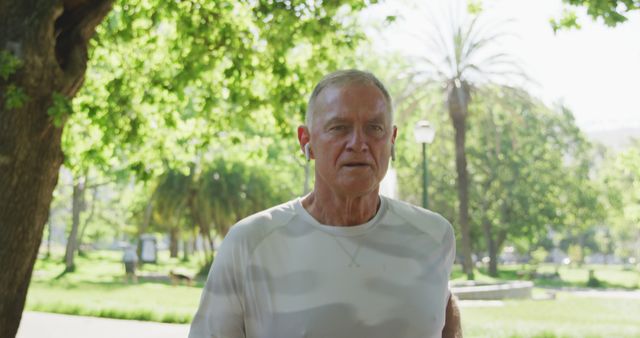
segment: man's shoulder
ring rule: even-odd
[[[295,199],[248,216],[236,223],[231,229],[227,237],[231,237],[235,240],[256,240],[261,239],[276,229],[289,223],[295,215],[295,206],[294,208]]]
[[[406,202],[387,197],[385,197],[388,204],[388,208],[392,218],[396,220],[400,220],[413,226],[419,230],[427,234],[437,241],[441,241],[446,234],[450,231],[452,232],[452,227],[449,221],[439,214],[435,212],[416,206]]]

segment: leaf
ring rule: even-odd
[[[0,78],[5,81],[13,74],[19,69],[21,68],[23,64],[21,60],[13,55],[11,52],[4,50],[0,50]]]
[[[6,91],[4,95],[5,102],[4,103],[6,109],[15,109],[20,108],[29,100],[29,96],[25,93],[24,89],[13,84],[7,85]]]

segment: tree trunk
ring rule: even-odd
[[[170,246],[169,244],[170,256],[172,258],[177,258],[178,256],[178,244],[179,228],[175,227],[170,229]]]
[[[182,260],[186,262],[187,261],[189,261],[190,240],[186,238],[183,240],[183,255]]]
[[[491,277],[498,277],[497,260],[497,250],[495,241],[493,236],[492,225],[489,219],[485,218],[482,223],[484,233],[488,252],[490,260],[489,263],[489,267],[488,272]]]
[[[187,202],[192,218],[196,223],[198,227],[203,238],[203,245],[205,256],[205,262],[211,261],[214,252],[213,241],[210,234],[211,232],[211,228],[209,222],[207,222],[204,216],[200,211],[197,205],[198,203],[198,192],[195,187],[191,189]],[[207,250],[207,245],[208,243],[209,250]]]
[[[583,231],[579,236],[579,241],[580,253],[580,258],[578,262],[578,267],[582,267],[584,265],[585,257],[585,239],[586,235]]]
[[[46,257],[47,259],[51,257],[51,249],[52,231],[52,226],[51,222],[48,222],[47,225],[48,230],[47,237],[47,250]]]
[[[472,250],[472,246],[471,242],[468,209],[468,202],[469,198],[468,194],[469,182],[465,147],[466,127],[466,120],[468,113],[469,92],[468,85],[464,82],[460,83],[457,79],[449,89],[447,101],[450,117],[452,121],[455,133],[455,146],[458,196],[459,202],[459,220],[462,241],[463,269],[469,280],[474,280],[473,269],[473,263],[471,254]]]
[[[157,194],[158,189],[154,189],[154,191],[149,199],[145,208],[144,216],[143,221],[141,226],[138,230],[137,246],[137,250],[138,257],[141,257],[142,251],[142,242],[140,239],[141,237],[147,230],[151,221],[151,219],[153,208],[153,203]],[[142,264],[141,260],[138,264]]]
[[[98,193],[98,188],[94,186],[93,191],[91,203],[91,209],[80,231],[78,238],[78,243],[77,250],[79,255],[83,255],[82,246],[85,232],[93,217],[95,213],[96,202]]]
[[[64,114],[60,114],[54,126],[54,119],[47,114],[52,105],[54,92],[69,99],[74,96],[81,85],[86,68],[87,44],[96,27],[110,10],[111,0],[73,0],[61,1],[39,0],[13,0],[0,2],[0,59],[6,60],[10,58],[20,62],[16,67],[11,67],[8,76],[0,76],[0,193],[0,268],[0,338],[14,337],[19,326],[29,284],[48,213],[53,191],[57,183],[59,169],[63,159],[60,141],[63,126],[65,121]],[[2,68],[7,68],[3,60]]]
[[[203,264],[208,262],[209,258],[209,254],[207,238],[206,234],[200,230],[200,235],[202,246],[202,250]]]
[[[80,220],[80,214],[83,209],[84,202],[85,182],[85,176],[78,182],[74,183],[72,198],[72,223],[67,242],[65,254],[65,273],[75,271],[75,265],[74,261],[75,255],[78,245],[77,239]]]
[[[214,256],[215,250],[214,240],[210,233],[211,232],[207,233],[207,236],[210,249],[210,259],[212,260]]]
[[[195,255],[197,252],[198,251],[197,246],[197,241],[198,233],[196,228],[194,228],[191,232],[191,239],[190,243],[191,249],[191,253]]]

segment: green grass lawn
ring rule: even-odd
[[[461,307],[465,337],[489,337],[506,338],[527,337],[544,338],[567,337],[640,337],[640,299],[579,297],[567,292],[558,292],[556,300],[517,300],[505,301],[503,306],[473,307]],[[602,289],[611,288],[632,290],[640,288],[640,273],[636,270],[624,270],[621,266],[603,265],[592,265],[580,267],[561,266],[558,270],[561,279],[551,279],[537,278],[533,280],[537,287],[553,287],[586,288],[590,269],[595,270],[595,276],[602,284]],[[483,268],[476,270],[475,274],[476,280],[483,282],[496,282],[502,280],[515,280],[524,278],[518,272],[531,270],[530,266],[501,266],[498,278],[489,277]],[[454,282],[467,280],[460,267],[456,266],[451,276]],[[541,273],[554,273],[556,265],[542,265],[536,270]],[[534,296],[544,294],[546,290],[537,288],[533,292]]]
[[[203,282],[199,281],[192,286],[182,285],[173,285],[167,280],[147,280],[141,277],[137,283],[124,283],[124,267],[120,261],[122,253],[104,251],[91,253],[84,257],[78,257],[76,272],[59,276],[65,267],[60,257],[49,259],[39,259],[36,264],[27,299],[26,310],[102,317],[178,323],[189,323],[198,305]],[[167,275],[171,269],[179,269],[195,274],[198,268],[196,263],[184,263],[177,259],[169,259],[167,253],[159,253],[159,264],[146,264],[138,270],[139,274]]]
[[[587,298],[575,296],[561,291],[555,300],[536,301],[532,300],[520,300],[506,301],[503,306],[487,307],[461,307],[461,313],[465,338],[482,337],[500,338],[531,337],[541,338],[570,337],[582,338],[589,337],[640,337],[640,299],[602,298]]]

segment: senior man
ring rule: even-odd
[[[313,191],[305,196],[248,217],[234,225],[218,251],[203,292],[199,308],[192,323],[189,338],[214,337],[219,338],[258,337],[397,338],[452,337],[461,336],[459,316],[448,289],[448,280],[455,254],[455,239],[451,225],[438,214],[380,195],[379,184],[387,171],[389,160],[393,157],[397,128],[393,125],[391,99],[383,84],[371,73],[347,69],[327,75],[315,88],[309,100],[305,125],[298,128],[298,140],[307,160],[315,159],[315,185]]]

